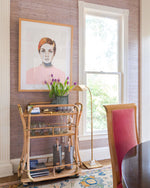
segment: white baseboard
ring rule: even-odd
[[[97,148],[94,148],[93,151],[93,156],[94,160],[99,160],[110,159],[109,147],[101,147]],[[87,161],[91,160],[91,149],[87,149],[85,150],[80,150],[80,156],[82,161]]]
[[[98,148],[94,148],[93,150],[94,158],[95,160],[99,160],[110,159],[110,157],[109,148],[107,147],[102,147]],[[87,161],[91,159],[90,156],[91,158],[91,150],[89,149],[85,149],[87,150],[80,150],[80,156],[82,161]],[[13,165],[13,172],[16,173],[17,173],[18,167],[20,160],[21,159],[12,159],[11,162]],[[50,157],[50,160],[52,160],[52,154],[49,155],[48,153],[48,155],[44,155],[33,157],[37,158]]]
[[[13,166],[13,173],[17,173],[20,160],[19,158],[17,159],[11,159],[11,162]]]

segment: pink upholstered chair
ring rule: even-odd
[[[133,147],[138,144],[139,144],[139,141],[137,133],[136,111],[136,105],[134,104],[119,104],[115,105],[104,105],[105,109],[106,109],[107,119],[108,136],[109,142],[109,146],[111,158],[112,167],[113,179],[113,188],[122,188],[122,180],[121,165],[124,155]]]

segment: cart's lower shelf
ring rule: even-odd
[[[80,174],[80,170],[76,170],[76,165],[73,165],[73,168],[71,170],[67,170],[65,169],[59,173],[55,173],[55,176],[51,171],[50,174],[48,176],[44,176],[40,177],[32,178],[34,180],[32,180],[28,177],[27,172],[24,172],[21,178],[21,180],[23,183],[32,182],[36,182],[49,180],[61,178],[75,176],[73,175],[78,175]]]

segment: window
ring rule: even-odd
[[[79,2],[79,80],[80,84],[84,84],[89,87],[92,93],[93,111],[93,123],[94,133],[99,135],[106,134],[107,126],[105,112],[103,105],[106,104],[112,104],[124,102],[126,101],[126,82],[127,84],[126,76],[127,44],[128,12],[129,11],[125,10],[97,5],[92,4],[83,2]],[[90,97],[88,92],[80,94],[80,99],[84,106],[84,111],[82,120],[82,124],[80,130],[80,137],[85,136],[90,134],[91,124],[91,114]]]

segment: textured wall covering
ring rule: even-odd
[[[21,154],[23,141],[23,132],[22,127],[17,108],[17,104],[20,103],[24,108],[27,103],[35,101],[48,101],[49,99],[47,93],[32,93],[18,92],[18,45],[19,39],[18,35],[19,27],[19,17],[23,18],[53,22],[57,23],[68,24],[73,25],[74,29],[73,40],[73,63],[72,70],[73,68],[72,79],[74,81],[78,81],[78,66],[79,68],[78,59],[78,0],[27,0],[11,0],[11,9],[10,42],[11,40],[10,47],[11,45],[10,54],[11,54],[10,58],[11,74],[10,72],[11,80],[11,86],[10,113],[11,131],[10,135],[11,143],[11,159],[15,158],[19,158]],[[129,92],[128,97],[129,101],[138,103],[138,54],[139,32],[139,0],[86,0],[86,2],[116,7],[121,8],[129,9],[129,46],[128,69],[128,77],[130,85],[128,87]],[[50,142],[47,138],[45,141],[39,142],[37,139],[36,143],[31,144],[33,145],[35,155],[37,147],[44,146],[42,153],[44,154],[47,149],[50,150]],[[71,93],[69,98],[70,102],[76,102],[77,98],[76,93]],[[96,147],[101,147],[100,141],[96,141]],[[81,142],[81,148],[84,148],[84,142]],[[105,143],[103,140],[103,146],[107,145],[107,139]]]

